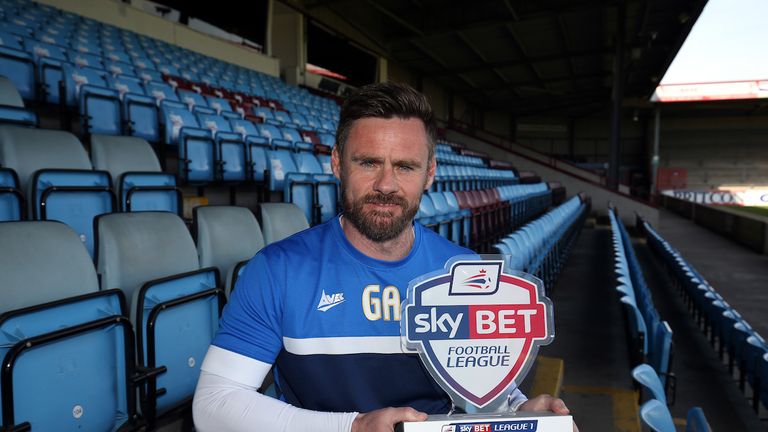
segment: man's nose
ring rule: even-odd
[[[396,192],[398,191],[397,179],[394,171],[394,167],[384,166],[378,174],[373,186],[376,191],[384,194],[388,194]]]

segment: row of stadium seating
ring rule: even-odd
[[[91,159],[75,136],[67,132],[4,125],[0,127],[0,164],[3,168],[0,181],[0,220],[21,220],[26,214],[31,219],[53,219],[63,221],[75,228],[93,253],[92,220],[99,214],[121,211],[166,210],[177,214],[181,213],[181,194],[175,175],[160,171],[159,162],[149,144],[140,138],[102,135],[91,136]],[[529,217],[546,209],[551,201],[546,185],[541,183],[534,185],[514,185],[479,191],[432,192],[422,201],[420,218],[428,225],[440,224],[440,233],[458,243],[474,247],[486,245],[517,226]],[[338,189],[336,179],[323,170],[331,164],[327,158],[322,162],[311,152],[292,153],[287,151],[252,148],[251,155],[259,161],[252,166],[261,168],[263,187],[268,191],[282,192],[285,201],[296,203],[304,210],[307,220],[314,224],[328,220],[337,213]]]
[[[619,217],[616,209],[612,207],[609,211],[613,238],[616,280],[616,290],[620,296],[620,301],[624,310],[630,344],[629,354],[632,367],[646,362],[651,365],[659,376],[666,389],[674,393],[674,376],[671,372],[671,364],[673,353],[672,331],[667,322],[661,320],[652,298],[633,248],[630,237]]]
[[[512,269],[522,271],[535,275],[544,282],[545,290],[549,293],[564,264],[590,210],[592,204],[584,195],[572,197],[564,203],[506,236],[500,242],[493,245],[494,252],[508,257],[505,267]]]
[[[672,366],[673,348],[672,331],[667,322],[661,320],[652,298],[633,248],[631,239],[615,208],[610,208],[609,215],[612,231],[614,258],[614,269],[616,276],[616,290],[625,313],[625,322],[629,343],[630,362],[633,368],[631,373],[632,377],[645,391],[640,393],[640,401],[645,400],[640,407],[640,417],[644,424],[652,430],[659,432],[672,432],[676,430],[668,405],[674,403],[675,387],[675,375],[671,372]],[[699,406],[688,409],[686,428],[690,432],[710,430],[703,410]]]
[[[257,95],[259,98],[278,101],[290,110],[311,114],[313,108],[321,112],[333,112],[335,103],[315,97],[304,90],[287,86],[278,79],[261,73],[214,59],[158,40],[37,3],[24,0],[5,0],[0,3],[0,48],[4,61],[17,71],[12,78],[26,100],[41,98],[51,103],[59,103],[58,86],[64,64],[104,70],[114,76],[125,75],[139,78],[143,81],[162,81],[163,76],[177,77],[181,80],[199,82],[204,86],[213,84],[229,92],[240,92]]]
[[[193,227],[195,241],[181,218],[169,212],[114,213],[100,216],[95,223],[98,234],[96,266],[75,232],[63,224],[51,221],[8,222],[0,224],[0,236],[5,244],[0,250],[0,281],[4,300],[0,308],[0,356],[5,359],[2,375],[1,409],[3,430],[88,430],[116,430],[123,424],[151,430],[158,418],[173,416],[191,401],[203,357],[218,326],[218,318],[227,293],[233,286],[239,267],[262,247],[309,226],[300,209],[289,203],[262,204],[263,232],[250,210],[238,207],[207,206],[196,209]]]
[[[738,378],[740,389],[751,398],[753,407],[758,413],[760,403],[768,409],[768,345],[765,340],[707,281],[670,243],[663,239],[649,223],[641,219],[638,224],[652,249],[664,264],[684,300],[695,321],[709,339],[711,344],[716,348],[721,359],[727,359],[728,369],[732,375],[738,366]],[[751,395],[747,390],[747,382],[751,388]]]
[[[495,241],[502,235],[509,233],[547,209],[552,203],[551,192],[545,183],[503,186],[491,189],[464,191],[429,192],[422,197],[417,218],[423,225],[433,228],[442,236],[456,243],[476,250]]]

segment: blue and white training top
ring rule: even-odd
[[[240,277],[224,312],[213,345],[276,366],[276,381],[285,401],[295,406],[312,410],[337,412],[352,411],[366,412],[385,407],[409,406],[428,413],[447,413],[451,406],[450,398],[431,377],[416,354],[403,354],[400,339],[400,308],[410,281],[424,274],[441,269],[450,258],[474,252],[456,245],[418,224],[414,224],[415,242],[409,255],[400,261],[390,262],[373,259],[360,252],[346,239],[338,217],[266,247],[251,260]]]

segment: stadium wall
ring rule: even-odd
[[[768,141],[768,116],[718,117],[665,117],[662,110],[660,145],[660,167],[671,168],[684,168],[687,172],[687,189],[707,190],[726,185],[733,186],[768,186],[768,152],[766,148]]]
[[[114,1],[94,0],[36,0],[42,3],[121,28],[158,39],[208,56],[274,76],[279,76],[280,72],[279,60],[262,54],[255,50],[204,34],[180,24],[172,22],[148,13],[124,3]]]

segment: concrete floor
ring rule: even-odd
[[[588,223],[583,230],[551,294],[555,309],[556,338],[552,344],[540,350],[540,355],[563,358],[565,365],[562,395],[582,431],[635,431],[640,429],[637,414],[637,397],[631,377],[622,313],[615,291],[612,271],[610,230],[607,226]],[[683,432],[687,410],[694,406],[702,406],[714,431],[764,431],[768,425],[766,421],[761,422],[706,339],[694,324],[677,293],[671,288],[665,271],[643,240],[635,239],[635,250],[662,319],[668,321],[674,333],[674,353],[672,369],[677,378],[676,402],[670,408],[679,430]],[[742,314],[757,328],[766,327],[768,287],[768,258],[761,256],[672,214],[662,211],[661,234],[675,245]]]

